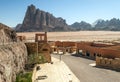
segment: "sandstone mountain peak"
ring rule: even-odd
[[[23,22],[21,26],[22,27],[17,28],[16,26],[16,31],[68,31],[70,29],[66,23],[66,21],[60,17],[58,18],[57,18],[48,12],[42,11],[44,10],[36,9],[36,7],[32,4],[29,6],[28,6],[25,17],[24,18]]]

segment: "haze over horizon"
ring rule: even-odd
[[[0,16],[0,22],[5,24],[11,27],[15,27],[18,23],[22,23],[26,12],[27,6],[31,5],[32,4],[34,5],[41,10],[43,10],[52,14],[56,17],[61,17],[66,20],[67,23],[70,24],[75,23],[73,22],[78,22],[85,21],[92,24],[94,22],[99,19],[110,20],[108,19],[116,18],[120,18],[120,9],[119,11],[120,0],[59,0],[61,1],[55,0],[11,0],[13,1],[7,0],[1,0],[0,3],[0,11],[1,9]]]

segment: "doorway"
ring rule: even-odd
[[[88,56],[89,58],[90,54],[87,50],[86,55],[87,56]]]

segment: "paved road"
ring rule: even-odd
[[[32,82],[71,82],[72,79],[72,82],[80,82],[76,76],[75,76],[64,62],[60,62],[57,58],[52,57],[53,64],[48,63],[42,64],[38,64],[34,69],[33,71]],[[36,70],[36,67],[39,66],[40,66],[40,70]]]
[[[120,72],[118,72],[110,70],[98,68],[94,67],[88,64],[95,63],[95,61],[88,59],[80,57],[78,57],[70,55],[62,55],[62,59],[68,66],[72,71],[78,78],[80,81],[81,82],[120,82]],[[58,58],[61,56],[57,55],[51,55],[54,57]]]

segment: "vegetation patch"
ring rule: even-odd
[[[32,72],[24,72],[26,73],[20,72],[22,73],[17,74],[16,78],[16,82],[32,82]]]
[[[35,65],[38,64],[46,63],[47,61],[45,57],[44,57],[42,53],[37,53],[39,54],[33,53],[35,54],[29,54],[28,59],[26,66],[25,65],[26,70],[28,70],[32,68],[34,68]]]

